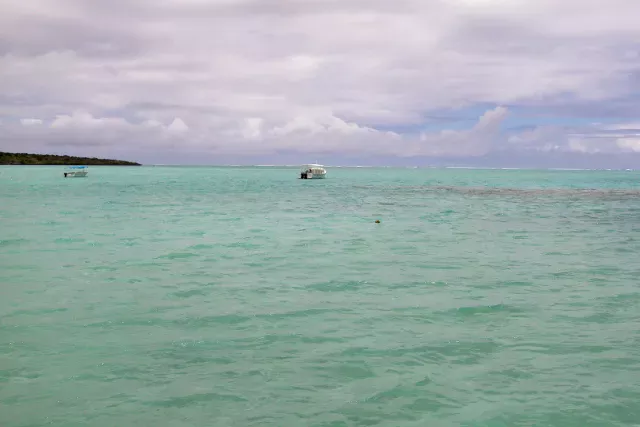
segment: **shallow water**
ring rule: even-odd
[[[326,180],[298,180],[296,168],[92,167],[87,179],[63,179],[58,167],[0,167],[0,423],[3,427],[148,425],[163,426],[595,426],[638,426],[640,418],[640,172],[397,169],[330,169]]]

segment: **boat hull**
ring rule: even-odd
[[[326,171],[322,165],[314,164],[308,164],[303,167],[300,173],[300,179],[324,179],[326,176]]]
[[[64,176],[67,178],[78,178],[87,177],[88,173],[83,171],[81,172],[65,172]]]
[[[306,173],[302,173],[300,178],[303,179],[324,179],[326,178],[326,174],[318,174]]]

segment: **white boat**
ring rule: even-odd
[[[67,166],[69,167],[65,168],[64,175],[65,178],[70,177],[86,177],[88,174],[88,167],[86,166]]]
[[[300,179],[322,179],[326,178],[326,171],[322,165],[316,164],[307,164],[309,165],[304,165],[301,171],[300,175]]]

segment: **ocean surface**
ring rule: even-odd
[[[131,167],[91,167],[88,178],[63,179],[61,167],[0,167],[0,427],[227,426],[319,427],[360,426],[509,426],[607,427],[640,425],[640,173],[628,171],[557,171],[355,168],[328,168],[327,180],[298,180],[298,168]]]

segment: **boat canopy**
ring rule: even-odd
[[[85,169],[88,167],[86,166],[68,166],[67,169]]]

